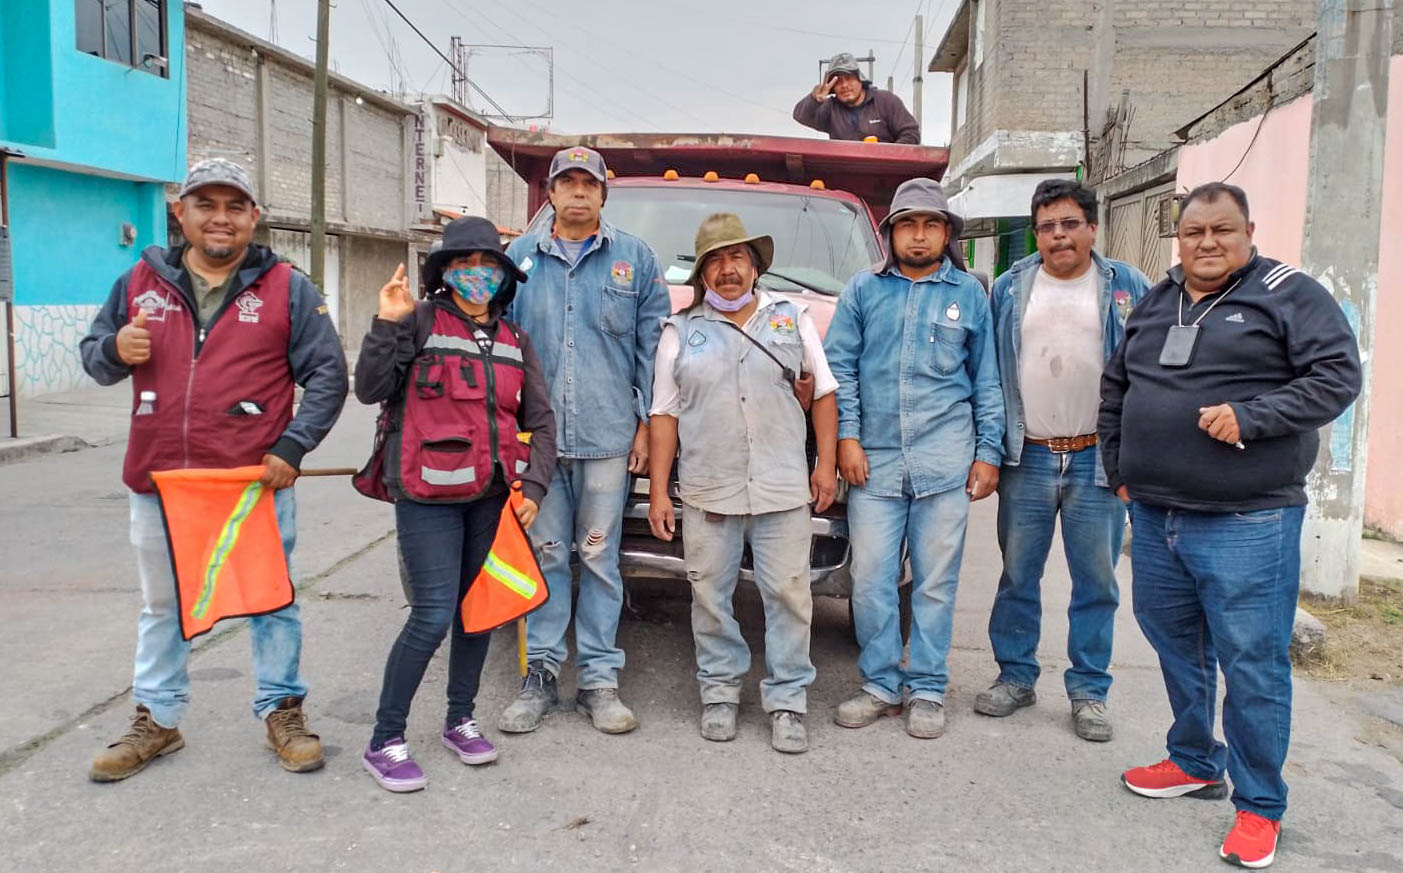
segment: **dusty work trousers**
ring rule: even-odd
[[[765,712],[784,711],[806,713],[807,689],[816,675],[809,656],[812,603],[810,584],[810,515],[808,505],[785,511],[753,515],[716,515],[684,504],[682,526],[687,576],[693,592],[692,622],[702,703],[739,703],[741,680],[750,668],[750,652],[734,614],[734,595],[746,543],[751,546],[755,580],[764,604],[765,620],[764,648],[768,676],[760,682],[761,703]]]

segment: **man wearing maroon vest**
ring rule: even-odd
[[[293,485],[303,456],[325,437],[340,414],[349,387],[344,356],[321,292],[304,276],[251,238],[259,216],[252,180],[242,167],[218,157],[193,165],[173,209],[187,243],[170,249],[147,247],[137,265],[119,278],[80,346],[85,371],[104,386],[133,378],[132,421],[122,478],[130,493],[131,534],[142,590],[133,686],[136,711],[128,731],[95,757],[89,775],[96,782],[118,781],[140,771],[154,758],[178,751],[185,743],[177,726],[189,703],[188,642],[182,639],[168,542],[149,473],[159,470],[267,465],[262,484],[273,489],[284,549],[290,558],[296,531]],[[307,689],[300,675],[301,624],[296,603],[282,610],[249,619],[257,687],[252,710],[265,724],[267,743],[287,771],[307,772],[324,764],[319,737],[308,730],[301,705]],[[293,415],[294,385],[304,386],[303,401]]]

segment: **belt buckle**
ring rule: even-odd
[[[1048,441],[1049,451],[1054,454],[1068,454],[1073,452],[1073,438],[1053,438]]]

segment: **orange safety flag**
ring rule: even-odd
[[[207,632],[221,619],[259,615],[274,612],[293,603],[294,594],[277,520],[273,492],[258,482],[267,469],[263,465],[230,469],[180,469],[152,473],[160,502],[174,569],[182,636],[187,641]]]
[[[549,594],[544,578],[525,532],[516,514],[523,501],[521,482],[512,482],[508,503],[504,505],[492,546],[479,572],[461,603],[461,617],[465,633],[481,633],[495,629],[526,615],[546,602]]]

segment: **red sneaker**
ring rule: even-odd
[[[1142,796],[1154,798],[1169,798],[1187,796],[1203,799],[1220,799],[1227,795],[1227,786],[1223,780],[1200,780],[1189,775],[1171,761],[1167,759],[1158,763],[1125,771],[1122,775],[1122,783],[1131,791]]]
[[[1236,822],[1220,849],[1220,857],[1229,863],[1252,869],[1265,868],[1273,863],[1281,826],[1280,821],[1273,821],[1246,810],[1239,810],[1236,815]]]

